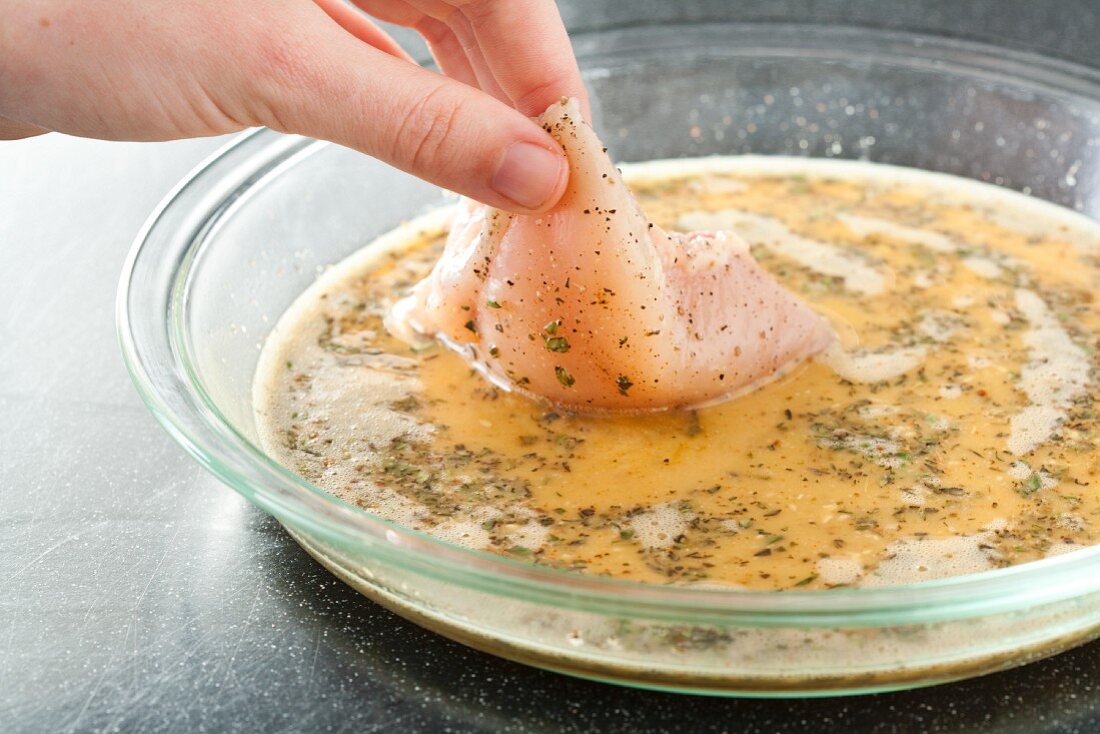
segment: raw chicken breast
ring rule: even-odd
[[[563,147],[571,167],[566,193],[552,210],[542,215],[514,215],[468,201],[455,220],[444,253],[431,274],[394,311],[392,321],[439,338],[463,354],[494,382],[572,409],[647,410],[691,406],[742,393],[772,379],[829,344],[833,338],[830,326],[756,264],[744,242],[731,233],[667,233],[647,220],[591,127],[582,118],[576,100],[562,100],[542,114],[541,123]]]

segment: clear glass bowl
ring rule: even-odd
[[[671,588],[574,575],[452,546],[346,505],[279,466],[258,450],[249,389],[261,344],[280,314],[322,271],[402,221],[445,202],[440,190],[339,146],[262,130],[247,134],[203,165],[168,197],[141,232],[123,273],[118,302],[119,331],[126,362],[143,397],[160,422],[204,467],[283,523],[295,539],[333,573],[371,598],[430,629],[497,655],[581,676],[661,689],[734,695],[820,695],[887,690],[940,682],[1013,666],[1074,645],[1100,634],[1100,547],[1007,569],[902,587],[778,593]],[[744,153],[860,158],[939,171],[989,181],[1095,215],[1100,181],[1100,74],[1074,65],[967,43],[868,30],[780,25],[704,25],[606,31],[577,37],[576,48],[596,102],[596,122],[617,159],[628,160]]]

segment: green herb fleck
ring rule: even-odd
[[[1030,495],[1042,488],[1042,477],[1036,472],[1032,472],[1032,474],[1023,482],[1016,486],[1018,493],[1025,497]]]
[[[560,366],[555,366],[555,374],[560,384],[561,384],[565,387],[572,387],[575,382],[575,378],[570,373]]]
[[[568,352],[570,348],[570,345],[565,337],[552,337],[546,339],[545,342],[546,347],[549,351],[561,353]]]

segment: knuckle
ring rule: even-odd
[[[459,128],[464,106],[462,99],[441,84],[419,98],[407,111],[398,129],[393,157],[407,162],[414,171],[446,164],[452,156],[450,143]]]
[[[450,4],[458,8],[472,24],[477,25],[488,19],[497,9],[493,7],[495,0],[453,0]]]
[[[438,46],[443,44],[449,40],[451,32],[448,26],[444,23],[429,16],[426,16],[415,24],[414,28],[424,39],[431,46]]]
[[[568,89],[570,80],[566,74],[555,73],[550,75],[541,82],[528,90],[520,97],[514,100],[514,106],[523,113],[527,115],[539,115],[552,103],[562,96],[561,90]]]

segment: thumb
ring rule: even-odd
[[[30,137],[46,133],[48,131],[40,127],[33,125],[19,122],[0,116],[0,140],[13,140]]]
[[[264,51],[264,74],[252,76],[261,85],[253,92],[259,103],[258,121],[276,129],[321,138],[354,148],[419,177],[492,206],[516,212],[540,212],[552,207],[563,193],[568,177],[568,165],[561,147],[537,123],[485,93],[375,49],[335,27],[335,33],[320,34],[319,44],[304,48],[286,44]]]

